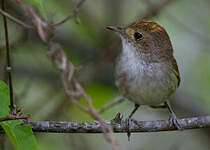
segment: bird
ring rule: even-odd
[[[181,126],[175,114],[170,105],[169,100],[171,96],[176,90],[180,84],[180,75],[177,63],[174,57],[173,52],[173,48],[168,34],[164,28],[160,25],[155,22],[147,20],[143,20],[139,21],[136,21],[124,27],[122,27],[111,25],[105,27],[110,30],[115,32],[121,38],[122,44],[122,48],[119,54],[116,59],[115,64],[115,83],[123,97],[135,103],[135,107],[127,119],[128,123],[128,136],[130,136],[130,127],[131,119],[134,114],[141,105],[147,105],[157,107],[163,103],[165,107],[167,107],[170,113],[169,119],[170,125],[174,125],[176,128],[181,129]]]

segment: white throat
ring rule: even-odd
[[[135,48],[132,43],[131,43],[126,39],[122,37],[121,36],[122,42],[122,55],[128,56],[127,57],[131,60],[137,59],[135,58],[140,54],[137,54],[136,46]]]

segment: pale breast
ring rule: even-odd
[[[118,83],[118,86],[123,95],[130,100],[131,100],[140,105],[154,105],[159,104],[167,100],[172,93],[174,92],[177,87],[178,81],[176,77],[172,71],[164,65],[156,63],[151,64],[143,63],[129,64],[128,62],[121,66],[116,66],[116,69],[122,69],[117,73],[116,74],[116,79],[119,79],[123,77],[123,79],[119,85]]]

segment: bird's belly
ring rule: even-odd
[[[131,83],[126,83],[128,84],[125,90],[125,96],[129,99],[140,105],[154,105],[159,104],[167,100],[168,97],[172,94],[175,89],[171,89],[172,87],[171,86],[167,84],[161,83],[161,81],[158,81],[149,77],[150,78],[144,77],[140,78],[142,79],[137,79],[130,82]]]
[[[177,79],[175,75],[170,69],[165,66],[155,63],[157,64],[140,64],[137,66],[131,67],[127,67],[122,68],[124,73],[125,73],[126,79],[123,83],[119,88],[123,95],[130,100],[140,105],[157,105],[167,100],[177,87],[177,83],[178,83]]]

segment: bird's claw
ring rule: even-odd
[[[111,123],[114,124],[120,124],[122,120],[123,116],[123,114],[119,112],[118,112],[115,117],[115,118],[111,120]]]
[[[127,132],[128,140],[129,141],[130,141],[131,131],[131,125],[132,119],[129,117],[125,120]]]
[[[173,126],[175,126],[178,130],[182,130],[182,126],[181,125],[175,114],[176,113],[171,113],[169,119],[170,127]]]

